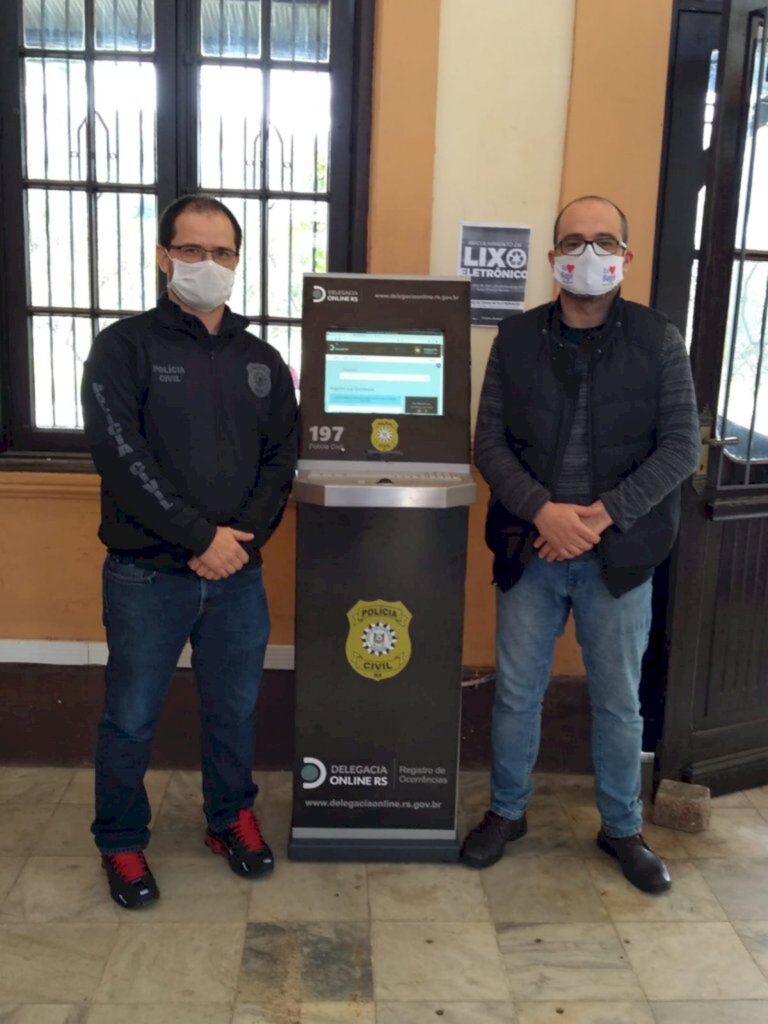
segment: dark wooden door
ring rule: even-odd
[[[723,6],[717,70],[716,101],[708,164],[691,347],[702,429],[702,462],[693,480],[684,486],[681,534],[671,573],[668,682],[659,765],[662,776],[705,783],[717,794],[768,782],[768,331],[768,2],[733,0]]]

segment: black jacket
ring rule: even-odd
[[[159,567],[184,568],[191,555],[201,555],[211,543],[217,526],[229,525],[255,534],[253,541],[244,545],[256,562],[259,549],[279,523],[294,477],[297,446],[297,407],[291,374],[276,349],[246,331],[248,321],[226,309],[219,333],[212,337],[199,319],[184,312],[164,294],[155,309],[114,323],[98,334],[84,368],[82,394],[85,433],[102,480],[102,517],[99,535],[109,550]]]
[[[644,483],[649,497],[643,514],[624,529],[614,524],[605,532],[598,549],[607,586],[616,597],[645,581],[669,552],[676,536],[679,518],[679,483],[695,469],[698,449],[698,426],[687,358],[678,366],[674,389],[682,394],[664,418],[659,411],[672,382],[664,380],[665,350],[671,341],[666,318],[646,307],[620,299],[614,304],[606,328],[586,353],[588,361],[592,501],[600,496],[611,512],[611,498],[632,475],[664,444],[664,459],[657,458]],[[496,408],[485,386],[476,440],[476,461],[493,489],[485,536],[494,554],[494,579],[503,590],[516,583],[530,557],[537,532],[531,520],[557,480],[573,420],[579,385],[574,348],[562,342],[557,322],[558,306],[551,304],[501,322],[490,365],[496,386]],[[524,516],[499,499],[507,470],[502,457],[494,456],[494,421],[503,431],[503,449],[516,458],[512,467],[530,483]]]

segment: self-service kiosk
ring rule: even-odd
[[[341,275],[306,275],[303,295],[300,462],[294,493],[297,504],[296,632],[296,724],[294,800],[289,857],[305,860],[456,860],[459,848],[456,823],[464,596],[468,508],[476,494],[469,467],[470,348],[468,279]]]

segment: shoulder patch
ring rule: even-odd
[[[270,368],[266,365],[261,363],[248,363],[246,368],[248,377],[248,386],[257,398],[263,398],[270,394],[272,385]]]

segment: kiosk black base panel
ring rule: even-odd
[[[464,582],[468,509],[464,507],[445,509],[336,508],[299,504],[297,508],[296,727],[293,816],[289,855],[297,859],[423,861],[455,862],[458,855],[455,826],[461,693]]]
[[[288,845],[288,858],[295,861],[394,862],[406,863],[411,862],[454,863],[458,861],[460,848],[459,839],[445,840],[370,840],[351,843],[336,839],[291,839]]]

